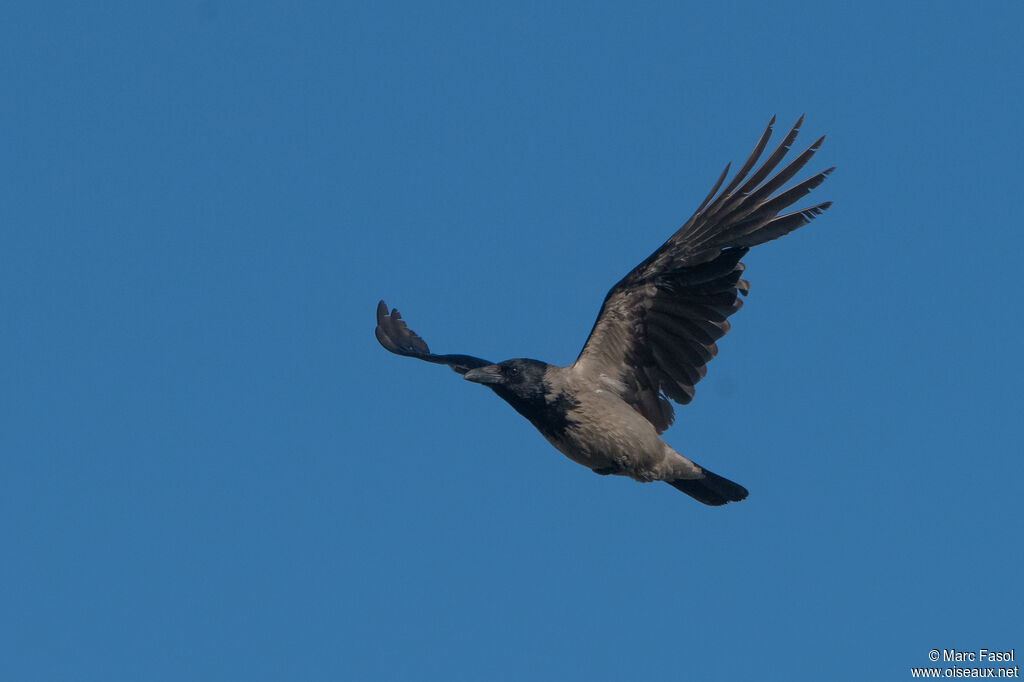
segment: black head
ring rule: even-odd
[[[557,386],[561,382],[547,374],[550,366],[543,362],[527,359],[515,359],[470,370],[463,376],[467,380],[487,385],[500,397],[526,418],[548,438],[560,438],[569,423],[568,412],[579,404]]]
[[[500,363],[489,365],[471,370],[464,375],[465,380],[486,385],[508,402],[543,400],[546,392],[544,377],[548,365],[540,361],[528,359],[512,359]]]

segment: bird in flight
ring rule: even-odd
[[[376,338],[390,352],[448,366],[469,381],[485,385],[531,422],[554,447],[572,460],[602,475],[624,475],[641,482],[664,481],[704,504],[716,506],[745,499],[749,492],[742,486],[708,470],[674,450],[659,437],[673,423],[674,411],[670,399],[685,406],[693,399],[695,385],[706,375],[706,365],[717,353],[716,341],[730,329],[728,318],[742,307],[740,296],[749,292],[741,259],[752,247],[782,236],[810,222],[832,204],[828,201],[779,215],[824,181],[834,168],[826,169],[779,192],[821,147],[824,135],[775,173],[796,138],[803,120],[802,116],[763,163],[750,175],[769,142],[775,118],[770,121],[747,160],[719,194],[730,168],[728,164],[694,214],[668,240],[609,290],[588,339],[574,363],[564,367],[522,357],[497,363],[467,355],[440,355],[431,353],[426,343],[383,301],[378,302]]]

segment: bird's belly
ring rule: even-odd
[[[667,447],[650,424],[641,417],[636,422],[596,423],[579,422],[571,424],[558,436],[545,435],[553,446],[573,461],[598,472],[629,476],[642,481],[659,480],[665,465]]]

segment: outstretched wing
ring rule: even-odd
[[[463,374],[472,369],[492,364],[486,360],[466,355],[439,355],[431,354],[426,343],[406,325],[397,309],[392,309],[389,315],[387,306],[382,299],[377,305],[377,325],[375,331],[376,338],[385,349],[396,354],[415,358],[437,364],[445,364],[459,374]]]
[[[831,205],[829,201],[782,215],[778,214],[819,186],[833,169],[824,170],[775,195],[811,158],[825,138],[821,137],[777,173],[771,175],[793,144],[803,120],[802,116],[763,164],[747,179],[768,143],[775,119],[770,120],[749,158],[721,193],[717,193],[730,170],[728,165],[694,215],[671,237],[608,292],[589,338],[572,368],[584,375],[601,379],[661,431],[671,424],[675,414],[668,398],[685,405],[693,398],[695,385],[706,375],[706,365],[717,353],[716,341],[730,329],[728,318],[743,306],[739,296],[748,292],[750,284],[740,277],[745,267],[739,261],[750,247],[778,238],[806,224]]]

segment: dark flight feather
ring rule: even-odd
[[[820,138],[772,176],[794,143],[803,120],[802,115],[759,168],[754,169],[771,136],[774,116],[745,162],[721,193],[715,196],[727,173],[723,173],[693,216],[668,240],[610,290],[574,368],[594,376],[607,375],[626,387],[621,396],[661,432],[673,422],[674,414],[661,395],[685,405],[693,398],[695,385],[706,375],[705,364],[717,354],[715,342],[729,331],[728,318],[743,306],[740,297],[749,291],[749,283],[741,277],[744,267],[740,261],[749,247],[775,239],[807,223],[831,205],[827,202],[779,216],[779,212],[802,198],[826,179],[833,169],[822,171],[773,196],[813,157],[825,138]]]
[[[425,341],[406,325],[397,309],[392,309],[389,315],[387,306],[382,299],[377,305],[377,324],[375,335],[380,344],[391,353],[414,358],[437,364],[445,364],[459,374],[464,374],[469,370],[493,364],[489,361],[466,355],[432,355]]]

